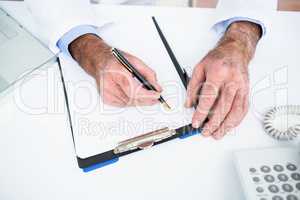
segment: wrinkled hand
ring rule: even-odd
[[[91,34],[87,34],[78,38],[70,44],[69,49],[74,59],[82,66],[85,71],[94,77],[97,83],[99,91],[104,103],[114,106],[120,107],[138,105],[152,105],[157,103],[162,89],[157,82],[156,75],[154,71],[137,58],[127,53],[123,53],[128,60],[157,90],[157,92],[148,90],[143,87],[112,55],[111,51],[111,47],[106,44],[103,40],[96,36]]]
[[[248,65],[255,52],[256,45],[261,35],[261,31],[258,25],[248,22],[238,22],[231,25],[215,49],[211,50],[194,69],[193,74],[188,86],[186,105],[188,108],[198,103],[192,121],[193,128],[199,128],[205,121],[208,117],[208,121],[204,124],[203,131],[204,136],[212,136],[216,139],[221,139],[226,133],[239,124],[246,114],[248,109],[249,80],[248,73]]]

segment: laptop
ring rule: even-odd
[[[32,72],[36,69],[46,65],[55,61],[56,56],[45,46],[37,39],[32,35],[20,24],[2,9],[0,7],[0,98],[15,83],[23,78]]]

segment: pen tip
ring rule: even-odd
[[[165,101],[163,104],[164,108],[168,109],[166,110],[171,110],[171,108]]]

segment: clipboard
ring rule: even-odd
[[[86,158],[82,158],[76,154],[78,165],[84,172],[89,172],[94,170],[117,162],[120,157],[158,145],[178,138],[180,139],[184,139],[197,134],[201,134],[201,128],[197,129],[193,128],[191,124],[187,124],[187,125],[174,129],[168,127],[164,127],[156,130],[133,137],[120,142],[112,149],[108,151],[104,152]],[[185,89],[187,88],[189,77],[185,69],[181,67],[176,58],[174,54],[158,24],[155,17],[151,17],[157,32],[168,54]],[[67,89],[60,60],[61,59],[57,58],[57,62],[59,66],[61,78],[63,84],[63,88],[65,97],[67,110],[74,147],[76,151],[76,146],[74,137],[74,133],[72,121],[72,117],[67,93]]]

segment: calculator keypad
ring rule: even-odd
[[[249,168],[249,173],[257,195],[256,195],[258,200],[300,200],[300,175],[299,166],[297,166],[293,163],[288,163],[284,165],[282,164],[276,164],[272,166],[267,165],[255,166]]]

